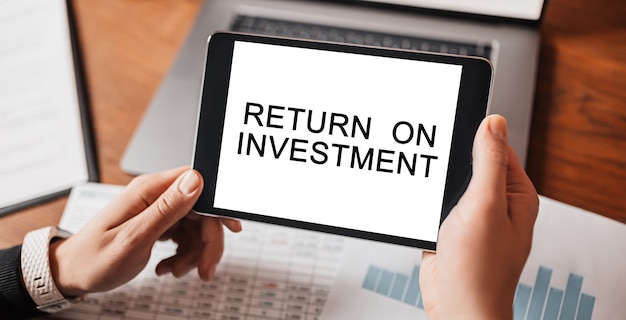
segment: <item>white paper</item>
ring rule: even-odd
[[[515,319],[547,319],[550,311],[556,310],[556,319],[621,319],[626,313],[626,271],[626,225],[609,219],[544,197],[540,197],[540,210],[535,229],[532,250],[519,282],[514,309]],[[325,320],[344,319],[395,319],[427,319],[418,298],[414,304],[405,301],[409,291],[407,282],[401,294],[396,291],[398,299],[392,297],[396,279],[411,276],[420,262],[421,253],[414,249],[358,240],[351,243],[347,250],[344,261],[321,318]],[[367,289],[367,278],[371,265],[380,271],[373,281],[373,290]],[[561,300],[554,304],[550,299],[550,287],[557,297],[561,290]],[[381,284],[389,281],[389,275],[392,275],[388,290]],[[387,281],[382,280],[382,271],[386,271]],[[520,293],[519,288],[525,288],[527,297]],[[571,300],[563,303],[569,291]],[[539,277],[540,267],[543,273]]]
[[[540,215],[536,224],[532,251],[519,282],[534,288],[540,265],[552,269],[551,279],[549,286],[562,290],[566,289],[568,279],[571,274],[583,277],[581,293],[595,297],[592,319],[620,319],[626,315],[626,304],[624,303],[626,295],[626,225],[596,214],[543,197],[541,197]],[[526,312],[530,311],[530,302]],[[535,319],[530,316],[525,319]]]
[[[154,247],[150,261],[142,273],[131,282],[110,292],[87,295],[86,301],[65,312],[54,314],[55,319],[224,319],[232,320],[245,319],[316,319],[322,311],[329,291],[342,261],[346,239],[338,236],[251,222],[243,221],[243,231],[236,235],[225,230],[225,252],[214,279],[209,282],[200,281],[195,271],[180,279],[169,276],[157,277],[153,272],[159,261],[174,254],[176,246],[171,242],[160,242]],[[75,233],[97,212],[121,191],[123,187],[89,183],[73,189],[59,226]]]
[[[65,0],[0,0],[0,195],[0,209],[14,204],[70,188],[73,184],[88,181],[88,175],[83,140]]]
[[[409,319],[425,319],[425,313],[419,307],[420,295],[411,294],[416,291],[410,280],[415,276],[416,267],[421,263],[421,251],[413,248],[363,240],[352,240],[347,247],[343,265],[340,270],[324,311],[320,319],[357,319],[361,320],[374,319],[392,319],[396,320]],[[399,298],[390,298],[396,277],[402,279],[405,275],[407,279]],[[373,290],[364,288],[371,267],[380,270],[375,277]],[[381,279],[383,271],[392,277],[386,290],[378,288],[378,284],[385,282]]]

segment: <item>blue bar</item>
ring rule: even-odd
[[[406,294],[404,300],[404,302],[411,305],[415,305],[417,301],[420,294],[419,279],[419,271],[420,265],[415,265],[414,269],[411,275],[410,280]]]
[[[419,281],[419,265],[416,269],[415,267],[413,272],[417,275],[417,278],[418,296],[416,307],[423,309],[422,297],[420,284]]]
[[[378,285],[376,289],[376,292],[384,295],[388,295],[394,276],[394,273],[390,272],[386,270],[383,270]]]
[[[540,319],[542,314],[547,295],[552,272],[552,270],[546,267],[540,266],[538,272],[536,279],[529,306],[527,318],[530,319]]]
[[[563,304],[561,310],[560,316],[559,320],[574,320],[576,312],[578,308],[578,302],[581,292],[583,277],[575,274],[570,273],[567,284],[564,296]]]
[[[576,320],[591,320],[592,318],[593,309],[595,301],[595,297],[583,293],[581,296],[577,315]]]
[[[394,281],[390,295],[390,297],[399,301],[403,299],[402,298],[404,294],[408,280],[408,276],[403,274],[397,273]]]
[[[375,286],[378,281],[379,276],[381,271],[380,268],[370,265],[364,281],[362,287],[369,290],[374,291]]]
[[[532,289],[533,288],[529,286],[521,283],[519,283],[515,294],[514,302],[513,319],[516,320],[524,320],[525,318],[528,305]]]
[[[563,298],[563,290],[557,289],[551,287],[549,293],[547,303],[544,314],[543,319],[546,320],[558,320],[559,311],[561,307],[561,303]]]

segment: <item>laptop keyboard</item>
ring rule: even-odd
[[[482,45],[410,36],[406,36],[329,26],[258,17],[238,15],[231,27],[232,31],[267,35],[336,42],[352,44],[425,51],[432,52],[484,57],[490,59],[491,47],[487,45]]]

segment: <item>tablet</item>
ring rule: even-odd
[[[491,64],[485,59],[368,47],[229,33],[216,33],[209,40],[197,127],[193,167],[204,177],[205,187],[193,210],[197,213],[258,221],[416,247],[428,250],[435,250],[440,225],[465,190],[471,174],[471,150],[475,132],[486,113],[492,72]]]

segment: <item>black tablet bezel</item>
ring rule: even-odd
[[[235,41],[239,41],[343,52],[459,65],[463,66],[455,120],[440,223],[444,220],[465,190],[471,176],[471,151],[475,133],[486,112],[492,74],[491,64],[485,59],[400,50],[385,49],[376,47],[356,46],[325,42],[308,41],[284,38],[278,38],[236,33],[216,33],[209,40],[196,134],[195,148],[192,166],[204,177],[205,184],[202,194],[193,209],[196,213],[251,220],[348,236],[385,242],[431,250],[436,250],[436,242],[401,237],[274,217],[252,213],[229,210],[214,207],[215,191],[229,84],[233,50]]]

